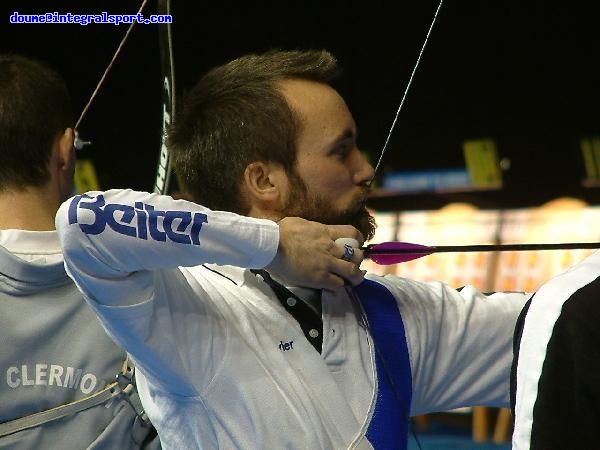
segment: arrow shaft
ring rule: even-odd
[[[559,243],[537,244],[497,244],[441,246],[435,246],[425,247],[421,249],[415,248],[383,248],[379,249],[368,246],[362,248],[366,257],[376,254],[381,255],[421,254],[425,255],[433,253],[466,252],[514,251],[529,251],[552,250],[587,249],[595,249],[600,248],[600,242],[586,242],[584,243]]]

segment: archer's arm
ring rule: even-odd
[[[69,273],[83,291],[99,303],[108,305],[137,303],[140,299],[124,297],[123,292],[139,292],[139,278],[147,271],[208,263],[231,265],[247,268],[262,268],[266,266],[281,278],[306,286],[325,288],[331,288],[344,284],[344,279],[356,284],[362,280],[362,274],[354,263],[340,260],[341,252],[332,242],[340,236],[353,237],[362,240],[357,230],[349,226],[327,226],[297,218],[285,218],[277,224],[270,220],[250,218],[227,212],[213,211],[191,202],[160,195],[128,190],[112,190],[75,196],[62,205],[57,215],[56,223]],[[115,288],[103,285],[101,281],[107,279],[120,281]],[[132,285],[128,287],[129,275],[134,275]]]

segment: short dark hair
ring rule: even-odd
[[[241,214],[247,214],[249,206],[240,193],[240,187],[244,170],[251,162],[259,160],[280,163],[288,173],[293,173],[296,161],[296,139],[300,119],[287,103],[279,89],[278,82],[286,79],[297,78],[329,83],[341,72],[336,58],[326,50],[289,51],[271,50],[265,53],[246,55],[213,69],[203,76],[190,93],[180,114],[176,116],[168,135],[168,145],[172,153],[175,169],[184,188],[198,202],[212,209],[232,211]]]
[[[66,129],[73,126],[73,117],[70,98],[64,80],[57,72],[42,62],[18,55],[0,54],[0,189],[13,188],[22,188],[28,186],[41,186],[47,182],[49,177],[48,166],[53,143],[57,136]]]

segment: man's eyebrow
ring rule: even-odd
[[[346,129],[348,130],[343,131],[339,136],[332,141],[333,145],[344,141],[351,140],[355,141],[357,137],[357,132],[351,129]]]

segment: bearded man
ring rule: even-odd
[[[345,252],[333,242],[338,237],[358,238],[359,244],[374,235],[374,223],[365,206],[374,170],[357,147],[357,127],[344,100],[329,83],[340,71],[336,60],[328,51],[277,51],[245,56],[211,70],[195,85],[167,137],[179,177],[192,202],[138,192],[117,190],[76,197],[63,204],[57,218],[68,270],[111,335],[135,359],[142,401],[166,449],[278,449],[407,448],[409,416],[473,405],[508,406],[513,328],[527,295],[499,293],[487,296],[468,286],[459,291],[442,283],[423,283],[392,276],[366,276],[358,268],[363,255],[359,249]]]

